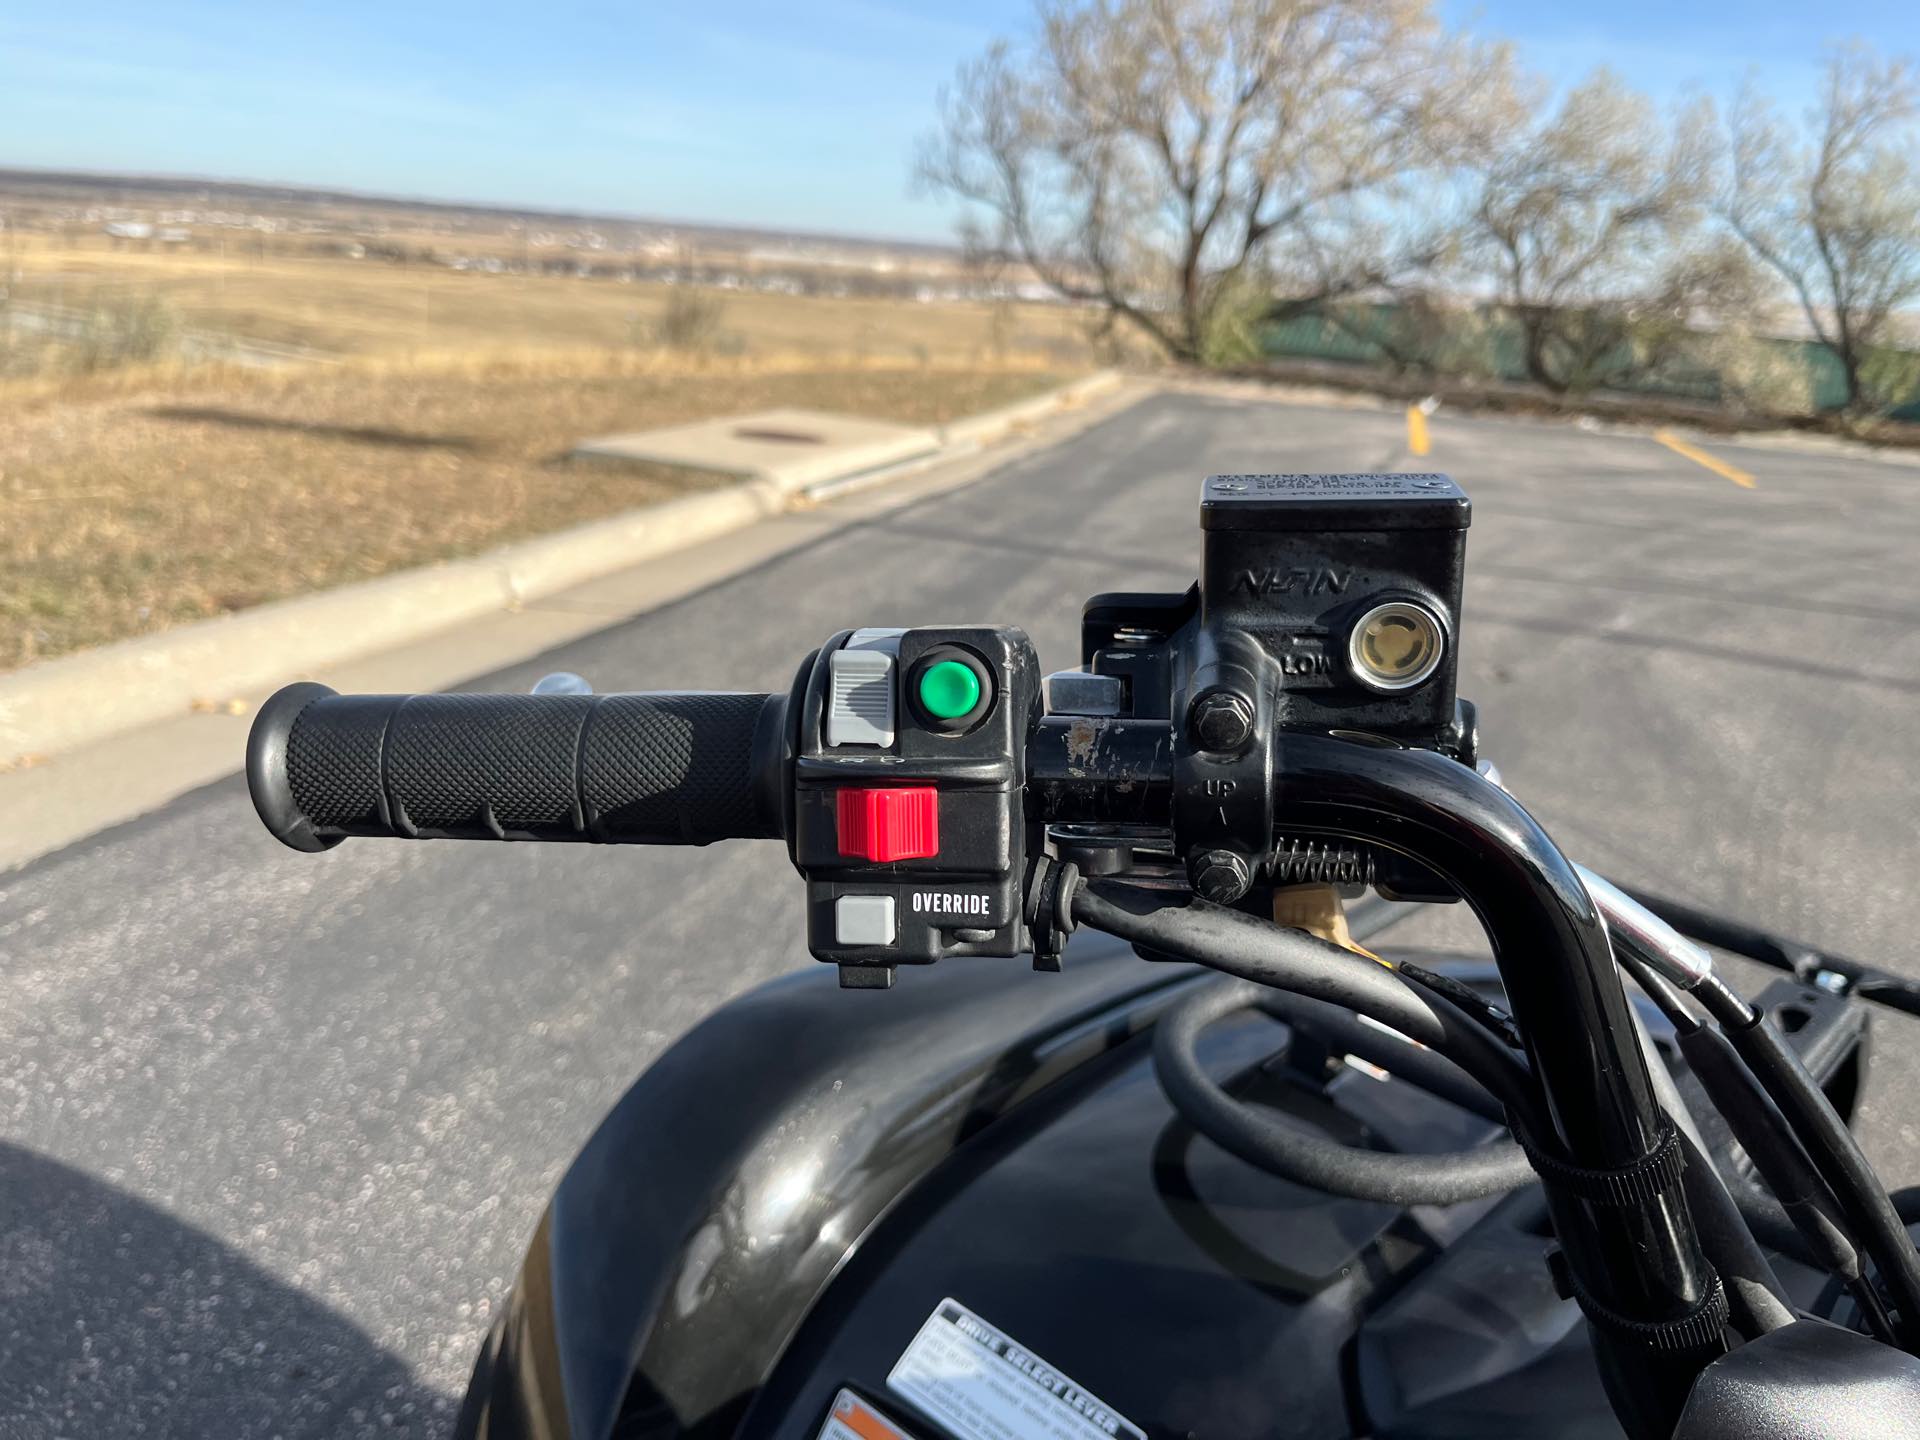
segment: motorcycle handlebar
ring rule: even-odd
[[[285,687],[264,705],[250,732],[246,770],[255,808],[271,833],[296,850],[321,851],[348,836],[699,845],[730,838],[781,837],[785,696],[710,692],[617,694],[608,696],[463,694],[341,696],[321,684]]]
[[[931,871],[885,871],[895,863],[987,853],[1002,825],[1093,818],[1121,824],[1157,820],[1178,798],[1178,744],[1169,722],[1063,718],[1022,736],[1032,767],[984,766],[985,780],[1018,779],[1022,793],[952,786],[953,804],[935,850],[926,776],[973,778],[965,763],[918,755],[920,783],[883,808],[873,788],[898,788],[898,764],[799,753],[829,726],[808,715],[861,717],[862,677],[891,665],[850,665],[841,677],[810,661],[793,706],[786,697],[712,694],[339,696],[319,685],[292,686],[269,701],[254,725],[247,766],[256,806],[270,831],[296,849],[321,850],[347,835],[699,844],[717,839],[788,836],[808,885],[813,951],[855,966],[899,949],[864,937],[901,934],[900,887]],[[1534,1163],[1546,1177],[1557,1235],[1610,1374],[1638,1374],[1636,1396],[1665,1430],[1726,1317],[1724,1290],[1663,1159],[1670,1126],[1658,1103],[1600,915],[1577,873],[1544,832],[1503,790],[1437,750],[1378,747],[1328,735],[1286,732],[1276,745],[1272,805],[1300,835],[1350,837],[1423,863],[1469,898],[1488,932],[1542,1100]],[[876,866],[888,876],[886,931],[842,925],[842,901],[877,892]],[[918,687],[906,692],[917,724],[941,712]],[[1618,1203],[1611,1187],[1616,1176],[1632,1176],[1634,1203]],[[1002,885],[1039,907],[1010,866]],[[1035,918],[1020,904],[993,913]]]

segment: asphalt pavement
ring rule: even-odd
[[[799,937],[799,887],[778,845],[735,843],[698,851],[353,842],[317,858],[295,855],[264,835],[236,777],[0,878],[0,1437],[438,1435],[551,1185],[606,1108],[660,1049],[734,992],[809,960]],[[1851,456],[1702,442],[1753,482],[1749,489],[1643,436],[1442,415],[1425,467],[1451,472],[1474,498],[1461,679],[1509,785],[1572,854],[1617,879],[1710,905],[1917,976],[1905,892],[1920,855],[1920,467]],[[1075,664],[1079,602],[1095,590],[1183,588],[1195,572],[1197,482],[1214,471],[1411,468],[1399,413],[1172,394],[1153,397],[1058,448],[1027,455],[981,483],[843,529],[667,607],[460,688],[521,690],[549,669],[578,670],[602,689],[783,687],[802,653],[842,626],[985,620],[1026,625],[1049,669]],[[1861,1130],[1891,1183],[1920,1182],[1920,1025],[1882,1017]],[[1472,925],[1457,906],[1414,923],[1422,938],[1471,947]]]

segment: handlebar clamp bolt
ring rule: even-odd
[[[1214,690],[1199,696],[1188,710],[1188,725],[1190,737],[1198,749],[1209,753],[1233,755],[1242,752],[1253,739],[1255,719],[1253,706],[1245,696],[1230,690]]]
[[[1236,852],[1217,848],[1190,856],[1188,869],[1192,889],[1201,899],[1220,904],[1231,904],[1242,898],[1252,886],[1252,872],[1247,860]]]

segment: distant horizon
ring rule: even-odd
[[[323,11],[218,0],[96,0],[81,14],[23,10],[0,17],[0,159],[23,168],[104,175],[301,177],[229,183],[307,188],[484,208],[654,219],[657,223],[952,246],[964,206],[911,184],[915,142],[938,125],[937,92],[996,39],[1027,40],[1035,29],[1033,0],[820,0],[802,9],[767,0],[709,0],[704,6],[612,9],[592,0],[550,0],[538,15],[481,0],[414,0],[405,6],[338,0]],[[1599,13],[1514,0],[1434,0],[1437,15],[1481,38],[1512,41],[1521,64],[1558,90],[1603,65],[1663,106],[1699,93],[1727,96],[1749,75],[1791,111],[1813,98],[1826,48],[1857,34],[1889,54],[1920,52],[1920,10],[1908,0],[1853,0],[1840,12],[1769,0],[1704,0],[1685,8],[1663,0],[1619,0]]]
[[[291,180],[185,172],[117,170],[13,164],[0,159],[0,184],[21,177],[43,180],[186,187],[217,187],[236,191],[287,192],[292,196],[346,200],[396,208],[413,207],[532,217],[739,234],[759,234],[810,240],[837,241],[955,253],[963,249],[957,238],[948,241],[882,233],[822,230],[809,227],[531,204],[507,200],[371,189]]]

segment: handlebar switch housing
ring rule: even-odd
[[[1025,633],[1013,627],[940,626],[844,632],[830,640],[798,676],[790,705],[796,724],[789,842],[793,861],[806,880],[808,944],[816,958],[839,965],[843,986],[886,987],[899,964],[922,964],[953,956],[1014,956],[1024,946],[1022,881],[1032,837],[1023,810],[1028,741],[1043,709],[1039,660]]]

